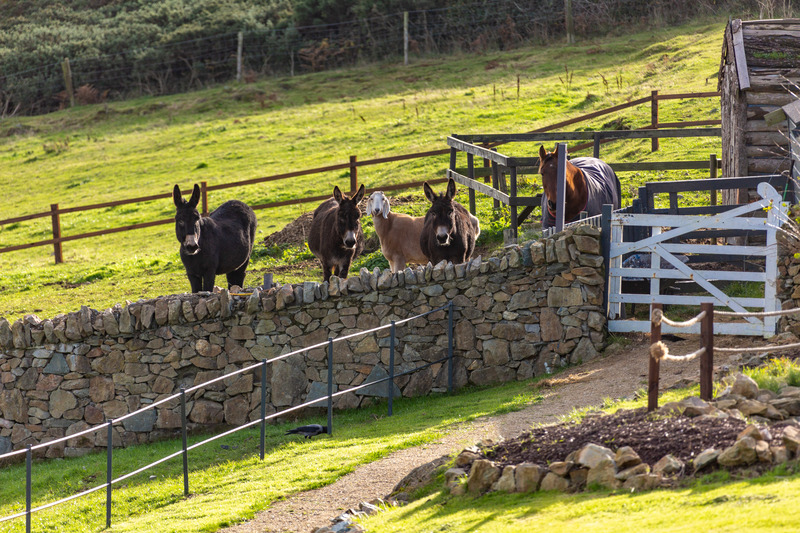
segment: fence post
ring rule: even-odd
[[[393,416],[393,400],[394,378],[394,367],[395,345],[395,321],[392,319],[390,330],[390,343],[389,366],[388,395],[388,416]]]
[[[333,408],[332,404],[333,386],[333,338],[329,337],[328,340],[328,370],[327,383],[328,387],[327,424],[327,429],[328,435],[332,435],[332,416]]]
[[[409,35],[408,29],[409,19],[409,15],[406,10],[403,14],[403,29],[404,41],[403,39],[404,47],[404,65],[408,65],[408,57]]]
[[[181,389],[181,410],[182,438],[182,445],[183,455],[182,453],[183,469],[184,496],[188,497],[189,493],[188,470],[187,430],[186,411],[186,399],[185,388],[182,384]]]
[[[515,245],[517,243],[518,233],[518,209],[517,205],[509,205],[510,217],[510,221],[512,229],[514,241]],[[512,203],[516,203],[517,191],[517,167],[513,165],[510,169],[510,199]]]
[[[716,179],[718,175],[717,168],[717,159],[716,154],[710,154],[709,163],[709,179]],[[712,206],[717,205],[718,197],[717,199],[718,193],[717,189],[712,189],[711,194],[710,202]]]
[[[454,350],[453,343],[453,303],[451,299],[448,305],[448,393],[453,393],[453,373],[454,369],[453,364],[453,355]]]
[[[475,180],[474,157],[472,153],[467,153],[468,176],[471,180]],[[476,215],[476,202],[475,191],[470,185],[469,190],[469,211],[472,215]]]
[[[208,211],[208,189],[206,181],[201,181],[201,187],[200,185],[201,192],[202,212],[202,216],[208,216],[209,212]]]
[[[62,65],[62,69],[65,85],[65,89],[69,98],[70,103],[70,107],[75,107],[75,99],[74,92],[72,75],[71,70],[70,63],[68,58],[64,58]]]
[[[595,132],[593,136],[593,157],[598,158],[600,157],[600,138],[599,133]]]
[[[106,528],[111,527],[112,486],[112,465],[113,443],[113,419],[109,419],[107,423],[107,479],[106,502]]]
[[[658,405],[659,378],[660,366],[660,361],[648,354],[649,360],[648,385],[648,412],[657,409]],[[662,304],[658,303],[652,303],[650,309],[651,324],[650,341],[651,345],[661,340],[661,323],[655,324],[652,320],[653,312],[657,309],[662,309]]]
[[[555,231],[560,233],[563,229],[565,221],[564,216],[565,216],[566,174],[567,148],[567,143],[557,143],[557,191],[555,221]]]
[[[658,91],[654,89],[651,93],[651,129],[658,129],[659,120],[658,97]],[[659,151],[659,140],[656,136],[651,139],[651,151]]]
[[[32,490],[32,446],[28,443],[26,454],[26,533],[31,533],[31,520],[32,498],[31,494]]]
[[[565,0],[565,23],[567,38],[567,43],[571,44],[575,42],[574,31],[573,17],[572,10],[572,0]]]
[[[358,183],[357,182],[357,155],[350,155],[350,194],[351,196],[356,193]]]
[[[59,204],[51,204],[51,215],[53,239],[57,241],[53,243],[54,249],[55,263],[58,264],[63,263],[62,243],[56,239],[61,239],[61,232],[59,210]]]
[[[713,303],[702,303],[701,308],[706,314],[701,323],[701,336],[705,350],[701,357],[700,382],[700,398],[707,401],[712,400],[713,374],[713,333],[714,307]]]
[[[260,409],[261,417],[260,440],[260,458],[263,462],[265,455],[265,437],[266,415],[266,388],[267,366],[267,359],[264,359],[262,363],[261,372],[261,411]]]
[[[237,44],[237,60],[236,81],[241,83],[242,75],[242,65],[243,43],[243,32],[239,31],[237,37],[238,37]]]
[[[613,209],[613,204],[603,204],[601,214],[601,253],[603,257],[604,273],[603,307],[606,319],[608,319],[609,311],[610,277],[610,255],[611,233],[611,220]]]

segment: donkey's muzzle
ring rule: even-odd
[[[199,252],[200,249],[198,243],[196,235],[187,235],[183,243],[183,247],[186,252],[190,255],[194,255]]]

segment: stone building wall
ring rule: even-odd
[[[561,366],[591,359],[603,348],[605,319],[601,309],[603,281],[598,229],[582,226],[576,230],[506,249],[503,256],[461,264],[430,265],[398,273],[365,271],[344,281],[334,277],[329,284],[312,282],[282,286],[244,296],[221,293],[180,294],[122,305],[100,312],[87,308],[43,321],[32,315],[11,324],[0,318],[0,453],[69,435],[136,410],[179,391],[181,385],[189,387],[262,360],[416,315],[454,301],[455,387],[527,379]],[[260,416],[260,370],[241,374],[192,393],[186,406],[191,426],[237,425]],[[327,352],[320,347],[267,366],[268,414],[326,394]],[[385,376],[389,360],[389,328],[334,344],[334,390],[340,390]],[[440,311],[397,327],[396,374],[444,357],[447,349],[447,311]],[[114,425],[114,444],[129,445],[174,435],[181,424],[177,400]],[[447,389],[447,367],[436,363],[425,370],[397,379],[395,395],[413,396]],[[47,456],[76,456],[106,444],[106,430],[47,448]],[[345,394],[336,400],[336,408],[355,408],[385,393],[385,385]]]

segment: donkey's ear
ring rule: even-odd
[[[335,200],[339,203],[341,203],[343,196],[341,191],[338,186],[335,186],[333,192],[333,196]]]
[[[199,186],[195,183],[193,190],[192,196],[188,202],[189,207],[193,209],[197,207],[200,199],[200,190]]]
[[[180,188],[177,184],[174,186],[173,193],[173,200],[176,207],[181,207],[185,202],[182,197]]]
[[[544,146],[542,145],[540,145],[539,155],[540,161],[540,163],[544,160],[547,155],[547,152]]]
[[[456,186],[455,182],[452,178],[450,179],[449,179],[446,191],[446,196],[449,200],[450,199],[454,198],[456,194]]]
[[[434,202],[436,197],[436,195],[432,189],[428,184],[426,181],[423,185],[423,190],[426,197],[430,202]]]
[[[362,184],[359,189],[357,193],[352,197],[352,200],[357,204],[359,204],[363,198],[365,194],[365,188],[364,184]]]

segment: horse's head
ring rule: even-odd
[[[337,186],[334,188],[333,195],[338,204],[336,219],[337,234],[341,237],[345,248],[352,249],[356,247],[358,235],[360,230],[360,220],[361,212],[358,206],[362,199],[365,193],[365,188],[363,184],[352,198],[343,194]]]
[[[368,200],[367,207],[367,213],[375,217],[380,216],[387,218],[390,211],[390,205],[387,197],[380,191],[374,191]]]
[[[557,173],[558,159],[557,155],[558,145],[556,145],[556,149],[552,152],[547,152],[543,145],[540,145],[539,156],[539,171],[544,192],[547,197],[548,208],[554,213],[556,209],[555,199],[557,198]]]
[[[566,190],[565,207],[565,220],[568,221],[577,216],[586,205],[588,193],[581,170],[567,160],[565,170]],[[553,152],[548,152],[542,144],[539,153],[539,171],[544,192],[547,198],[547,208],[555,215],[556,209],[558,174],[558,144]]]
[[[424,194],[431,204],[425,218],[425,226],[431,225],[435,233],[436,241],[439,246],[446,246],[450,245],[452,236],[456,230],[456,220],[455,209],[453,199],[456,193],[456,188],[454,180],[450,179],[444,194],[436,194],[426,181],[423,186]]]
[[[191,199],[187,202],[182,198],[179,186],[175,185],[173,192],[173,197],[174,203],[177,208],[175,218],[176,224],[175,228],[178,241],[181,243],[181,247],[190,255],[194,255],[200,251],[200,215],[196,208],[200,198],[200,187],[195,183]]]

